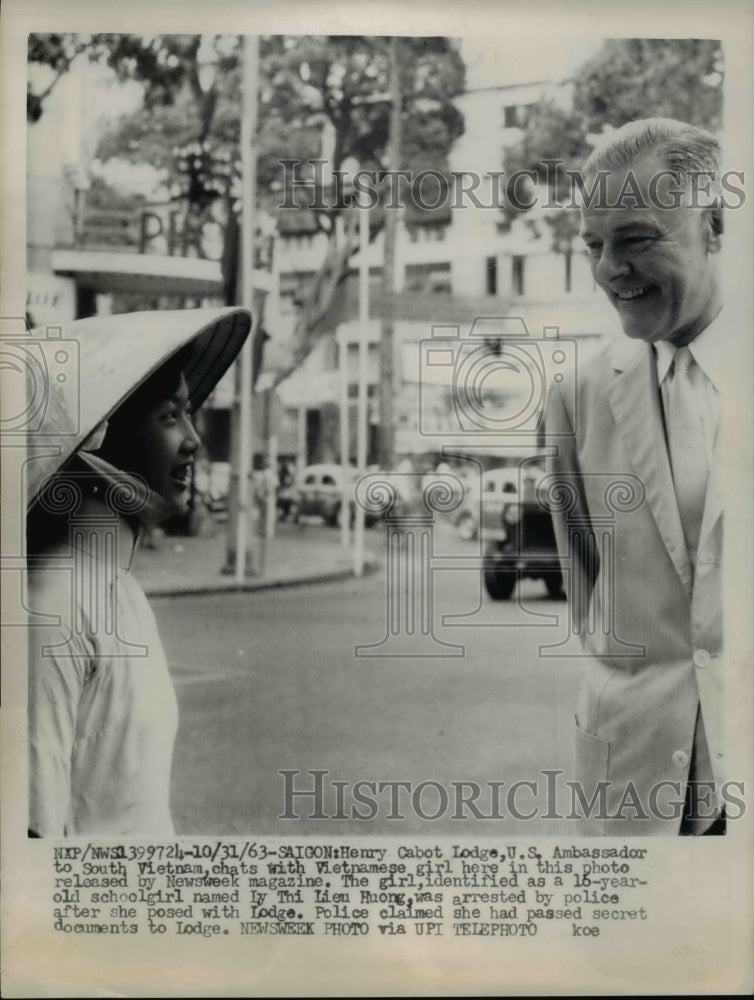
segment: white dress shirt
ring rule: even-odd
[[[32,621],[29,630],[29,828],[38,836],[105,835],[139,835],[168,836],[174,833],[169,810],[170,771],[178,718],[176,698],[154,617],[140,586],[130,572],[135,537],[126,523],[119,519],[117,560],[112,547],[112,516],[103,504],[88,498],[83,511],[93,520],[77,537],[75,553],[66,543],[55,544],[29,573],[29,604]],[[36,624],[39,615],[55,616],[60,624]]]
[[[720,314],[687,346],[701,373],[703,389],[699,401],[709,468],[714,466],[720,419],[720,396],[727,377],[728,353]],[[668,411],[668,394],[669,382],[667,378],[675,351],[674,345],[667,341],[660,341],[654,344],[658,384],[660,388],[664,413]]]

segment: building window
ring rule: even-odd
[[[426,294],[431,293],[446,293],[451,291],[450,262],[438,262],[425,264],[407,265],[405,271],[405,290]]]
[[[358,399],[359,391],[359,385],[356,381],[348,384],[348,390],[347,394],[349,399]],[[367,399],[369,400],[376,399],[377,395],[378,387],[375,383],[367,383]]]
[[[513,294],[521,296],[525,294],[525,256],[514,256],[511,258],[512,268],[511,282]]]
[[[322,354],[322,369],[328,371],[333,371],[338,369],[339,355],[339,345],[336,337],[333,335],[323,339]]]
[[[497,257],[488,257],[486,260],[486,291],[487,295],[493,296],[497,295]]]
[[[421,242],[445,242],[447,226],[434,224],[430,225],[417,225],[415,224],[407,227],[410,242],[414,243]]]
[[[527,109],[525,105],[508,105],[503,107],[503,128],[524,128],[526,125],[527,113]]]

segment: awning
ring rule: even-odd
[[[52,252],[52,267],[55,274],[73,277],[78,287],[103,293],[122,292],[142,292],[150,294],[181,294],[197,296],[222,295],[223,285],[220,262],[210,260],[154,254],[143,254],[106,251],[68,250],[59,249]]]

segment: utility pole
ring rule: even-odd
[[[368,369],[368,353],[370,326],[369,321],[369,213],[366,203],[358,207],[359,245],[359,321],[358,366],[357,447],[357,466],[359,477],[366,473],[367,457],[368,406],[367,393]],[[363,575],[365,539],[365,510],[357,502],[355,512],[353,558],[354,574],[358,577]]]
[[[348,339],[342,327],[339,333],[338,347],[339,371],[339,411],[340,459],[343,472],[341,507],[341,546],[347,549],[350,543],[350,509],[353,492],[353,486],[349,472],[351,467],[350,462],[349,398],[348,394],[349,374]]]
[[[379,415],[380,421],[379,464],[382,469],[391,470],[394,464],[394,437],[395,363],[394,330],[395,259],[398,213],[398,209],[385,209],[385,224],[383,268],[383,282],[385,315],[382,321],[380,347]],[[387,162],[388,171],[398,171],[401,167],[403,93],[402,95],[400,56],[400,39],[394,35],[390,40],[390,111]]]
[[[253,512],[254,499],[251,488],[251,464],[253,444],[252,413],[252,344],[260,318],[254,313],[251,332],[242,349],[235,376],[235,397],[232,412],[231,453],[231,468],[234,475],[231,481],[231,490],[227,561],[224,572],[233,574],[237,583],[242,583],[247,571],[247,560],[253,572],[257,570]],[[251,311],[253,304],[254,234],[254,206],[256,195],[256,152],[251,148],[256,128],[259,49],[259,39],[255,36],[242,36],[243,77],[241,119],[242,214],[241,225],[241,304]]]

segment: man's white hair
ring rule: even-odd
[[[667,118],[648,118],[630,122],[604,136],[582,166],[582,174],[589,175],[606,170],[612,171],[628,167],[643,157],[651,155],[660,158],[666,165],[684,184],[689,182],[692,175],[704,174],[711,175],[711,187],[714,192],[719,192],[720,178],[721,147],[717,138],[709,131],[687,123]]]

